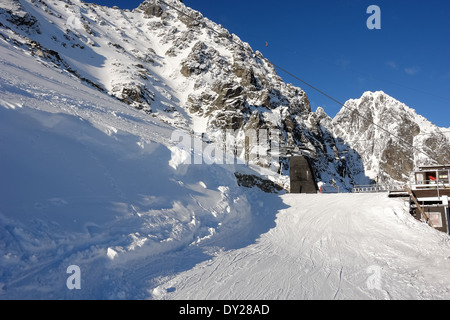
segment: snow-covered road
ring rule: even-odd
[[[264,234],[252,245],[239,249],[220,253],[214,258],[178,275],[154,289],[152,297],[166,299],[446,299],[450,298],[450,280],[447,273],[450,268],[450,237],[434,230],[415,220],[408,214],[405,202],[399,199],[389,199],[386,194],[364,194],[302,195],[288,194],[282,196],[283,201],[290,207],[279,212],[276,219],[276,227]]]

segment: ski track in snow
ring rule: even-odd
[[[379,195],[340,194],[336,195],[290,195],[282,196],[289,208],[280,211],[277,216],[276,227],[261,236],[256,243],[244,248],[223,253],[211,260],[198,265],[193,269],[180,274],[155,289],[155,297],[162,299],[373,299],[448,299],[450,295],[450,281],[446,274],[450,264],[450,249],[448,236],[425,226],[409,216],[402,200],[388,199],[385,194]],[[372,278],[380,275],[378,286],[369,285]],[[171,288],[170,292],[161,295],[167,288]]]

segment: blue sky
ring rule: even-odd
[[[185,5],[199,11],[207,18],[222,25],[248,43],[255,50],[261,51],[270,61],[323,91],[342,103],[351,98],[359,98],[364,91],[383,91],[411,107],[437,125],[443,127],[450,127],[450,0],[298,0],[294,1],[282,0],[275,1],[261,0],[184,0]],[[329,115],[334,116],[342,107],[278,69],[278,74],[286,81],[302,88],[308,93],[313,110],[321,105]],[[366,12],[369,5],[377,5],[381,12],[381,29],[368,30],[366,22],[371,15]],[[97,4],[133,9],[143,2],[138,0],[96,0]]]

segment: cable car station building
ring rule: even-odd
[[[290,159],[290,193],[307,193],[311,194],[319,192],[318,189],[314,173],[311,166],[309,159],[305,156],[291,156]]]
[[[410,206],[410,213],[417,217],[427,221],[431,226],[440,231],[450,233],[450,217],[449,208],[450,186],[450,165],[445,165],[423,166],[414,172],[414,180],[411,186],[410,193],[411,197]]]

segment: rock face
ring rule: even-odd
[[[411,172],[416,166],[436,163],[445,164],[450,162],[450,140],[443,134],[444,129],[436,126],[418,114],[412,109],[383,92],[365,92],[360,99],[349,100],[332,121],[328,120],[322,123],[336,136],[340,138],[359,154],[364,165],[365,172],[374,180],[378,178],[378,182],[387,184],[404,183],[409,181]]]
[[[283,187],[280,186],[273,182],[269,180],[266,180],[254,175],[245,174],[239,173],[235,173],[238,185],[241,186],[249,188],[256,187],[267,193],[277,193],[283,190]]]
[[[277,74],[273,65],[258,52],[222,27],[207,19],[178,0],[148,0],[132,11],[105,7],[76,0],[53,1],[37,0],[5,0],[0,3],[0,37],[17,49],[33,54],[39,62],[60,70],[99,90],[103,94],[108,94],[130,106],[141,110],[174,126],[194,132],[206,133],[211,140],[219,144],[223,130],[279,130],[282,145],[301,146],[311,150],[311,164],[314,169],[316,181],[350,190],[354,184],[369,183],[377,174],[387,181],[400,181],[405,179],[409,169],[425,160],[419,152],[405,153],[402,144],[375,129],[367,119],[385,121],[378,117],[392,107],[392,98],[381,94],[374,96],[368,94],[357,100],[350,100],[347,104],[365,115],[365,119],[343,109],[335,119],[331,119],[321,108],[312,113],[307,95],[302,89],[284,82]],[[439,134],[419,136],[424,130],[421,123],[404,107],[398,107],[395,117],[396,128],[391,128],[395,133],[424,148],[428,146],[436,150],[434,156],[443,156],[442,161],[450,161],[441,145],[448,143],[447,138]],[[285,175],[289,174],[288,159],[282,158],[277,161],[249,160],[259,165],[269,167]],[[362,134],[371,143],[361,143],[353,141]],[[237,144],[245,145],[245,138],[238,138]],[[404,170],[398,171],[400,163]]]

